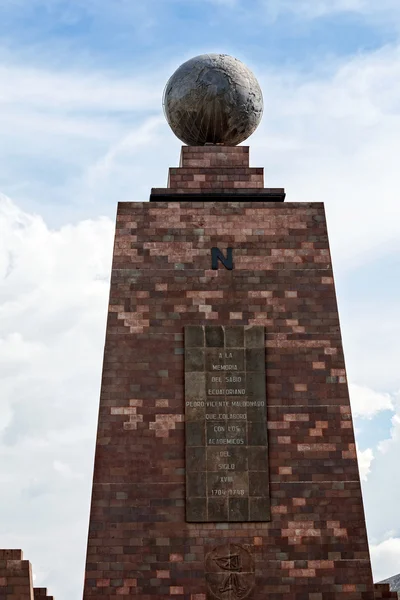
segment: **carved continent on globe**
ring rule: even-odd
[[[218,144],[234,146],[244,141],[255,131],[262,117],[263,107],[262,93],[257,80],[249,68],[236,58],[223,54],[205,54],[193,58],[182,64],[169,79],[166,85],[163,98],[165,116],[172,130],[181,141],[190,146],[199,146],[209,144]]]

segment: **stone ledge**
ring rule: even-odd
[[[214,189],[211,191],[205,191],[193,192],[192,190],[163,188],[151,188],[150,202],[164,201],[169,202],[193,201],[206,202],[213,202],[217,201],[224,202],[233,202],[237,201],[244,202],[283,202],[286,196],[284,188],[270,188],[254,189],[238,188],[233,191],[232,189]]]

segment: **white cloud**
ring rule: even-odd
[[[62,475],[67,479],[83,479],[83,476],[84,477],[82,473],[77,473],[67,464],[63,462],[58,460],[54,460],[53,463],[53,467],[56,472],[61,474]]]
[[[378,449],[383,455],[388,453],[392,453],[394,449],[400,448],[400,393],[396,395],[398,408],[398,412],[391,418],[391,423],[392,425],[390,439],[382,440],[378,445]]]
[[[62,110],[112,113],[126,111],[132,112],[138,110],[159,108],[159,91],[150,85],[149,75],[140,77],[132,75],[122,76],[112,72],[74,71],[68,72],[10,64],[0,67],[0,106],[22,107],[25,112],[28,108],[45,109],[56,113]]]
[[[2,196],[0,200],[0,347],[0,355],[2,387],[0,409],[0,453],[2,493],[0,499],[2,547],[22,547],[34,566],[38,585],[47,585],[59,600],[78,597],[82,586],[96,421],[114,225],[109,219],[101,218],[50,230],[41,217],[23,212],[10,200]]]
[[[87,167],[81,178],[76,181],[76,195],[94,204],[108,203],[111,198],[116,196],[119,201],[148,200],[150,192],[150,187],[157,187],[157,175],[159,170],[152,162],[156,151],[160,162],[164,155],[167,160],[166,146],[163,135],[166,131],[165,121],[162,116],[146,119],[137,129],[131,130],[115,143],[110,145],[106,152],[96,161]],[[167,169],[165,171],[158,187],[165,187]],[[151,185],[149,182],[152,174],[154,179]]]
[[[275,19],[279,14],[292,13],[303,19],[314,19],[331,15],[343,13],[359,15],[365,17],[379,17],[385,20],[390,19],[400,19],[400,9],[397,0],[383,0],[379,3],[372,0],[260,0],[259,6],[261,5],[269,18]]]
[[[369,536],[374,574],[376,580],[382,579],[400,573],[398,558],[400,530],[398,514],[398,508],[400,504],[400,489],[397,483],[400,479],[400,464],[399,460],[400,450],[400,395],[396,393],[393,397],[393,402],[396,413],[392,418],[392,426],[390,438],[378,444],[373,459],[367,478],[363,480],[363,496]],[[388,537],[397,539],[387,540]]]
[[[367,481],[369,473],[371,472],[371,464],[374,459],[374,455],[373,454],[372,449],[368,448],[362,452],[357,446],[357,454],[360,477],[361,481]]]
[[[266,108],[262,125],[252,139],[252,161],[266,166],[266,184],[287,187],[287,201],[325,201],[332,251],[336,270],[350,269],[400,247],[400,206],[393,191],[397,187],[398,173],[397,157],[400,152],[400,89],[392,84],[400,77],[399,47],[387,47],[381,51],[347,60],[332,71],[306,76],[293,73],[259,74],[264,92]]]
[[[149,182],[143,175],[152,173],[153,185],[164,185],[168,163],[165,145],[160,138],[160,134],[169,136],[173,146],[174,141],[162,116],[161,97],[164,84],[169,74],[168,66],[133,76],[85,67],[73,70],[24,66],[3,58],[3,65],[0,69],[0,135],[2,139],[0,154],[0,179],[3,192],[14,198],[29,212],[39,212],[53,225],[59,225],[67,220],[74,221],[103,214],[114,215],[116,201],[126,199],[147,199],[149,192]]]
[[[396,414],[391,418],[392,426],[389,438],[378,443],[375,450],[368,448],[364,451],[360,451],[357,444],[357,451],[360,476],[362,484],[364,505],[369,542],[371,562],[374,581],[379,581],[400,573],[400,527],[398,515],[398,509],[400,502],[400,489],[397,483],[400,479],[400,394],[394,394],[389,398],[387,394],[374,392],[365,388],[357,389],[356,394],[352,390],[352,410],[362,417],[373,418],[378,411],[374,411],[375,405],[378,410],[396,410]]]
[[[333,262],[335,269],[336,288],[340,313],[342,334],[349,380],[373,390],[381,390],[392,395],[400,388],[400,371],[397,367],[400,360],[400,323],[397,298],[400,292],[400,281],[395,275],[398,269],[398,259],[399,253],[396,241],[388,240],[385,249],[379,247],[375,249],[375,256],[372,248],[366,255],[364,264],[351,268],[336,260],[336,256],[333,252]],[[331,246],[335,243],[331,230]],[[342,254],[342,260],[346,259]]]
[[[392,537],[386,539],[380,543],[370,546],[370,552],[373,568],[374,581],[380,581],[397,574],[400,572],[400,537]]]
[[[394,410],[392,399],[390,395],[386,393],[379,393],[365,386],[361,386],[356,384],[350,384],[349,388],[351,403],[353,417],[359,417],[371,419],[373,417],[379,412],[385,410]]]

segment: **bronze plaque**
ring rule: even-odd
[[[186,520],[190,522],[241,522],[270,520],[266,403],[264,326],[185,326],[185,421],[186,443]]]
[[[205,572],[207,588],[207,600],[250,600],[255,584],[255,575],[254,562],[250,550],[241,545],[228,543],[217,547],[207,554],[205,560]]]

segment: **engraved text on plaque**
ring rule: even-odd
[[[266,521],[270,518],[266,406],[264,326],[185,326],[185,404],[186,458],[186,520],[194,522],[233,522]]]

